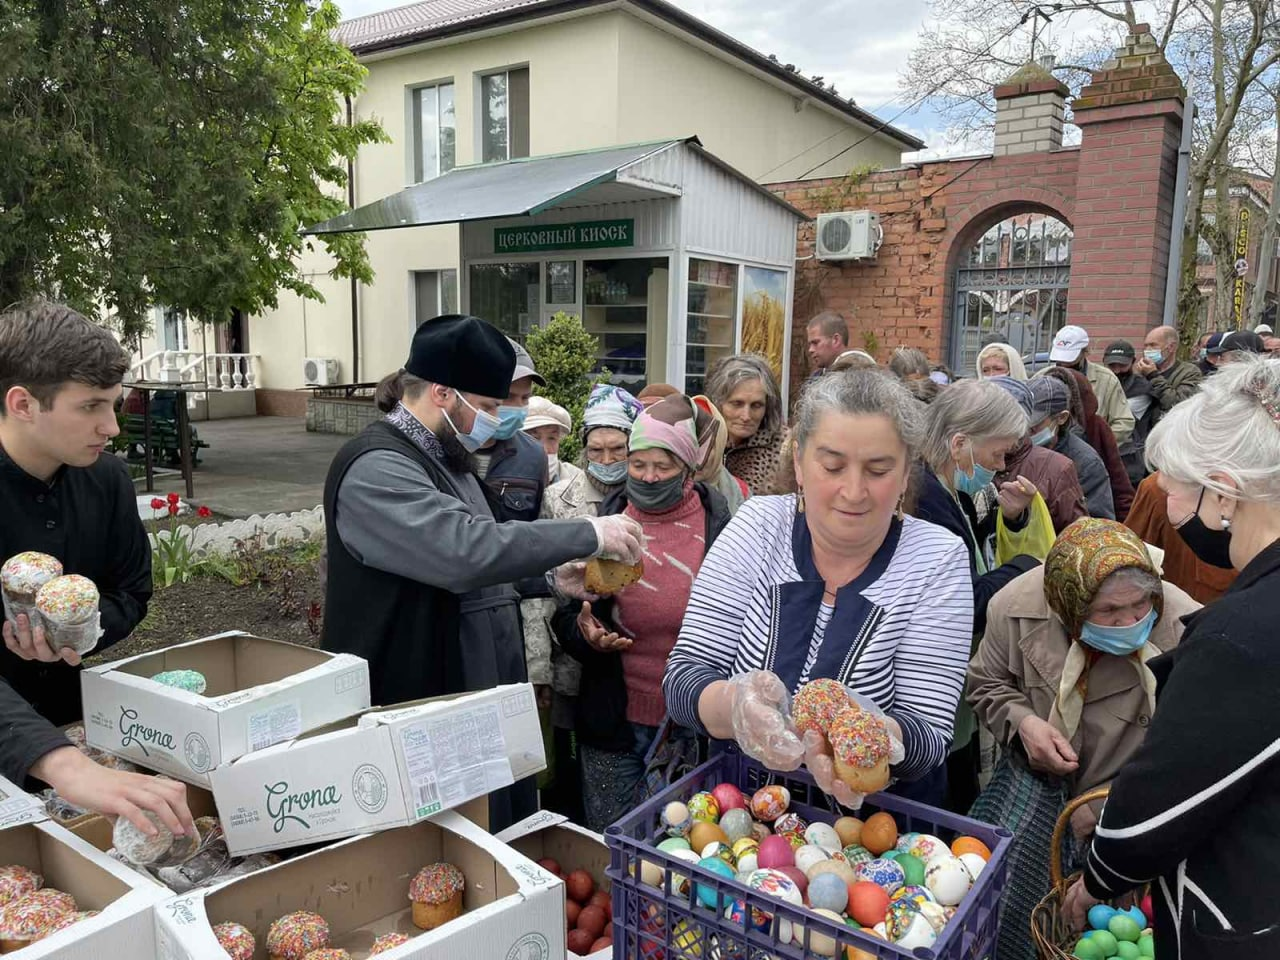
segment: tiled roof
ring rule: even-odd
[[[369,54],[460,33],[486,25],[590,8],[610,0],[423,0],[419,2],[345,21],[337,27],[336,37],[358,55]],[[919,150],[925,146],[919,139],[887,123],[773,58],[764,55],[681,10],[665,0],[628,0],[637,8],[670,22],[683,30],[792,86],[808,96],[824,102],[857,121],[901,143],[909,150]]]

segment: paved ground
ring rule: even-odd
[[[200,452],[201,463],[194,473],[194,504],[207,506],[215,513],[234,518],[314,508],[322,502],[325,473],[335,453],[349,437],[306,432],[303,418],[256,417],[196,423],[199,436],[212,446]],[[176,471],[172,476],[156,478],[156,489],[162,495],[170,490],[182,492],[182,480]]]

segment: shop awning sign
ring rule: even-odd
[[[632,247],[635,242],[635,222],[632,218],[557,224],[534,227],[502,227],[494,229],[494,254],[585,249]]]

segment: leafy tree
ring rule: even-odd
[[[594,384],[610,382],[607,369],[593,376],[592,372],[600,348],[597,338],[585,330],[578,316],[558,311],[548,324],[530,331],[525,344],[539,373],[547,382],[547,387],[537,389],[538,394],[565,408],[572,418],[574,429],[561,443],[560,459],[569,463],[576,460],[581,447],[580,431],[584,407]]]
[[[299,269],[299,254],[313,244],[297,228],[345,210],[346,163],[362,145],[385,138],[376,120],[347,121],[343,99],[358,94],[366,71],[332,35],[341,15],[331,0],[170,0],[3,0],[0,11],[0,305],[37,294],[63,300],[95,315],[107,311],[131,343],[145,330],[148,308],[156,302],[182,309],[203,322],[225,322],[235,310],[253,314],[274,307],[281,288],[315,300],[321,296]],[[335,258],[334,275],[373,280],[361,235],[335,235],[322,241]]]

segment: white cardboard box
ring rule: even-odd
[[[562,815],[547,811],[541,811],[496,834],[496,838],[533,861],[551,858],[557,861],[565,875],[577,869],[586,870],[594,879],[598,890],[610,891],[611,885],[605,872],[610,862],[610,855],[604,836],[572,823]],[[613,953],[612,947],[588,955],[587,960],[611,960]]]
[[[328,840],[414,823],[545,769],[546,761],[532,685],[525,683],[371,711],[271,748],[246,755],[214,771],[210,780],[230,852],[236,856]]]
[[[349,654],[337,654],[234,631],[86,669],[82,673],[82,693],[87,743],[93,747],[199,786],[209,787],[209,771],[238,757],[296,737],[303,732],[362,711],[371,704],[367,661]],[[204,674],[209,686],[202,696],[153,682],[150,677],[161,671],[192,668]]]
[[[241,923],[253,933],[259,947],[255,957],[265,957],[265,939],[272,921],[297,909],[317,912],[329,922],[334,946],[347,949],[354,960],[365,960],[376,936],[396,930],[412,937],[409,942],[378,956],[387,960],[552,960],[566,956],[563,883],[453,811],[414,825],[350,839],[208,890],[172,899],[155,910],[160,960],[227,960],[211,931],[214,924],[229,921]],[[408,883],[421,867],[443,860],[459,867],[467,878],[462,916],[427,933],[412,926]]]
[[[133,960],[150,960],[157,955],[153,907],[172,895],[167,889],[123,866],[59,825],[48,821],[38,800],[28,796],[7,780],[0,779],[0,792],[5,793],[0,808],[0,865],[22,864],[44,876],[45,885],[74,895],[80,910],[100,910],[99,915],[81,921],[20,951],[23,960],[99,960],[118,957]]]

